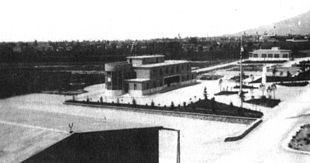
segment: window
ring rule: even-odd
[[[175,73],[174,72],[174,67],[171,67],[171,74]]]
[[[288,58],[288,54],[283,54],[283,58]]]
[[[179,68],[180,70],[179,65],[177,65],[176,70],[177,73],[179,73]]]
[[[279,54],[275,54],[274,56],[275,58],[279,58]]]
[[[166,74],[170,73],[168,71],[168,67],[166,67],[165,70]]]
[[[266,58],[268,56],[266,54],[262,54],[262,58]]]
[[[137,90],[137,85],[138,84],[134,83],[134,90]]]
[[[258,54],[253,54],[253,57],[256,58],[258,57]]]
[[[163,71],[164,70],[160,69],[160,75],[163,75]]]
[[[268,54],[268,58],[273,58],[273,55],[272,54]]]

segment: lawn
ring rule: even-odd
[[[249,85],[242,85],[242,88],[245,89],[258,89],[258,87],[256,87]],[[239,89],[240,87],[240,85],[237,85],[232,88]]]
[[[195,102],[192,102],[189,104],[184,103],[183,105],[176,105],[172,102],[170,106],[160,106],[156,105],[153,101],[149,106],[148,104],[144,105],[141,105],[137,104],[135,100],[134,100],[130,103],[125,104],[118,101],[116,103],[114,102],[109,103],[107,102],[99,101],[95,102],[87,100],[85,101],[78,101],[68,100],[65,102],[80,104],[98,105],[107,106],[114,106],[125,107],[135,109],[146,109],[155,110],[170,111],[174,111],[186,113],[192,113],[211,114],[229,116],[247,117],[254,118],[260,118],[264,115],[260,112],[251,110],[234,106],[233,104],[228,105],[223,103],[217,102],[216,102],[214,98],[213,99],[199,100]]]
[[[278,85],[290,87],[295,87],[306,86],[310,83],[307,81],[305,82],[298,82],[284,83],[279,83]]]
[[[238,91],[222,91],[214,94],[215,96],[224,95],[232,95],[237,94],[240,92]],[[243,94],[248,93],[247,91],[244,91],[242,92]]]
[[[262,106],[267,107],[273,108],[274,107],[278,105],[278,104],[282,101],[278,99],[274,99],[263,97],[264,98],[252,99],[246,101],[244,102],[249,103]]]
[[[301,126],[300,130],[294,135],[288,145],[290,149],[291,148],[297,150],[306,151],[310,152],[310,124],[306,124],[306,125]]]

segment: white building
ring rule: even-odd
[[[249,54],[249,60],[256,61],[263,61],[286,60],[290,60],[291,56],[291,50],[287,50],[281,49],[278,47],[273,47],[270,49],[261,49],[255,50]]]

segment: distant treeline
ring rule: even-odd
[[[240,44],[240,37],[214,37],[204,38],[192,37],[190,38],[158,39],[137,41],[133,40],[119,41],[80,41],[44,42],[35,41],[31,42],[6,42],[0,43],[0,62],[11,63],[23,62],[27,63],[40,62],[93,62],[95,61],[108,62],[124,60],[126,56],[132,55],[151,54],[161,54],[165,55],[167,59],[173,59],[204,60],[235,59],[239,58]],[[262,38],[261,36],[254,35],[252,36],[246,36],[243,38],[245,51],[244,57],[246,58],[248,53],[254,49],[263,48],[269,48],[276,46],[286,49],[291,49],[295,55],[298,55],[298,51],[309,49],[310,45],[309,41],[303,42],[287,42],[286,39],[291,39],[293,36],[287,37],[283,36]]]

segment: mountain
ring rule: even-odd
[[[259,34],[263,34],[266,32],[268,33],[266,34],[273,35],[275,32],[277,35],[296,34],[305,35],[310,34],[310,11],[307,12],[302,14],[295,17],[291,18],[275,23],[258,27],[259,28],[249,29],[238,33],[235,35],[239,35],[245,32],[247,34],[256,34],[256,32]]]

